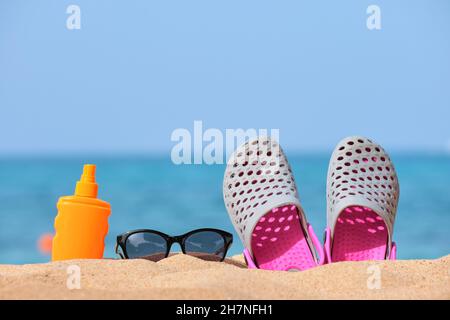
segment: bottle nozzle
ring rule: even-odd
[[[83,169],[83,173],[80,179],[76,185],[75,195],[78,196],[88,197],[95,198],[97,197],[98,190],[98,186],[95,180],[95,176],[96,166],[92,164],[86,164]]]
[[[96,166],[91,164],[86,164],[83,169],[83,173],[80,180],[84,182],[90,182],[95,183],[95,176]]]

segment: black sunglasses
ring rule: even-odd
[[[139,258],[154,261],[158,261],[164,258],[168,257],[172,244],[176,243],[180,244],[183,253],[197,257],[205,260],[222,261],[225,259],[227,252],[232,243],[233,238],[232,234],[221,230],[209,228],[204,228],[191,231],[185,234],[173,237],[158,231],[145,229],[141,229],[127,232],[117,236],[116,253],[123,259],[134,259]]]

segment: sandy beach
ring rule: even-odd
[[[303,272],[278,272],[246,269],[241,256],[235,256],[223,263],[215,262],[208,262],[182,254],[177,254],[156,263],[143,260],[76,260],[41,264],[19,265],[0,265],[0,299],[450,299],[450,255],[437,260],[418,260],[367,262],[349,262],[326,265]],[[68,269],[71,265],[79,266],[81,273],[80,289],[67,289]],[[368,289],[368,280],[374,271],[374,266],[378,266],[380,271],[381,289]]]

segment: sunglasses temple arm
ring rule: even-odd
[[[225,258],[226,254],[231,246],[232,245],[232,241],[230,241],[230,242],[216,252],[215,255],[217,255],[221,253],[224,253],[224,257],[222,258]]]
[[[119,252],[119,246],[117,242],[115,246],[115,251],[116,255],[119,255],[121,259],[124,259],[124,255],[123,257],[122,253]]]

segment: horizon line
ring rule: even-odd
[[[9,158],[27,158],[31,157],[42,158],[63,158],[74,157],[76,158],[85,156],[94,157],[118,157],[116,158],[123,157],[170,157],[171,153],[171,150],[153,150],[149,151],[139,150],[76,150],[65,150],[63,151],[49,150],[43,151],[16,151],[0,152],[0,159]],[[415,149],[411,148],[396,148],[388,151],[391,155],[421,155],[450,156],[450,150],[433,148],[419,148]],[[333,151],[324,148],[310,149],[296,149],[282,148],[293,156],[300,155],[316,155],[331,154]]]

